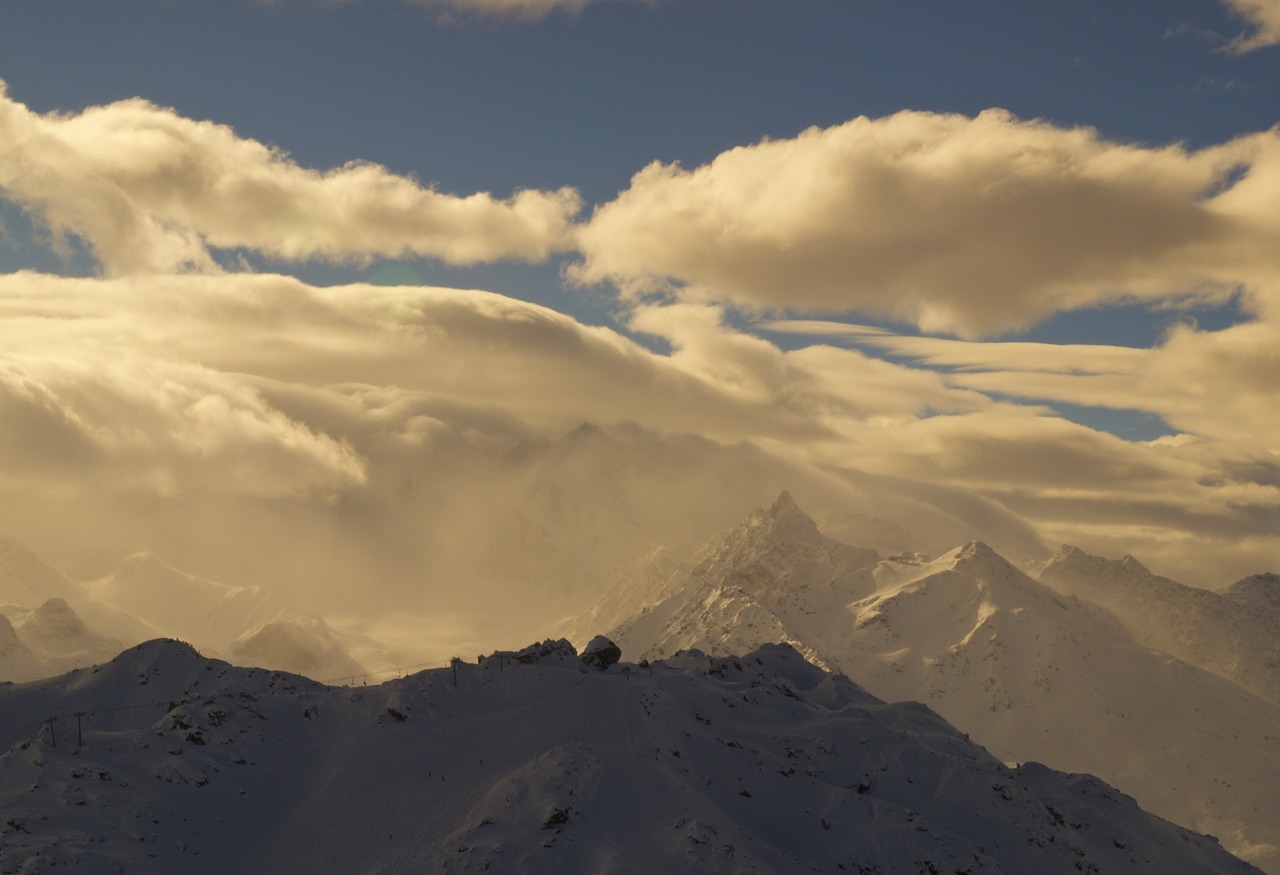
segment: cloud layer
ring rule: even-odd
[[[8,97],[0,85],[0,192],[38,218],[58,239],[71,235],[84,241],[109,274],[217,269],[216,250],[248,250],[289,261],[312,259],[336,260],[423,255],[462,265],[505,259],[540,261],[567,245],[567,232],[581,202],[572,188],[549,192],[525,190],[503,200],[486,193],[459,196],[444,194],[373,164],[355,162],[323,173],[298,166],[282,151],[238,135],[226,126],[186,118],[136,98],[70,115],[40,115]]]
[[[65,546],[74,537],[94,542],[85,556],[163,546],[204,573],[358,599],[370,587],[421,603],[534,603],[568,591],[575,566],[596,586],[619,561],[644,555],[656,531],[686,538],[734,521],[745,508],[789,484],[817,510],[856,509],[941,541],[983,536],[1027,559],[1055,540],[1110,554],[1133,552],[1160,571],[1205,584],[1280,564],[1280,417],[1272,400],[1280,378],[1280,134],[1266,131],[1201,151],[1132,145],[991,110],[976,118],[905,112],[736,149],[693,171],[655,163],[581,225],[572,191],[453,198],[366,164],[318,174],[228,129],[133,100],[70,115],[39,115],[0,97],[0,189],[57,233],[84,239],[108,275],[80,280],[23,271],[0,276],[0,491],[0,527]],[[618,328],[591,326],[542,306],[481,290],[361,285],[318,287],[289,276],[219,271],[219,254],[250,250],[286,260],[355,258],[411,252],[463,263],[494,258],[538,259],[577,247],[577,279],[618,284]],[[864,312],[973,337],[1018,327],[1067,309],[1138,299],[1164,306],[1191,296],[1231,295],[1243,286],[1249,321],[1217,332],[1179,326],[1152,349],[965,341],[816,321],[741,326],[743,312]],[[1174,433],[1157,441],[1131,442],[1064,419],[1050,404],[1108,407],[1157,415]],[[570,430],[586,419],[631,436],[619,445]],[[764,328],[794,333],[786,348],[765,338]]]
[[[1109,142],[1090,129],[1065,129],[991,110],[975,118],[913,112],[806,131],[795,138],[734,149],[693,170],[656,163],[639,172],[618,199],[599,207],[577,238],[583,257],[572,274],[582,282],[614,282],[633,296],[660,290],[685,299],[727,302],[746,309],[807,313],[861,312],[917,324],[924,330],[979,335],[1024,328],[1056,312],[1121,300],[1217,294],[1275,268],[1280,239],[1269,205],[1276,195],[1280,135],[1272,131],[1193,153],[1178,147],[1153,148]]]

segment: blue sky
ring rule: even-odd
[[[818,468],[858,457],[872,474],[925,480],[997,502],[1045,537],[1113,551],[1136,539],[1163,569],[1218,560],[1280,565],[1280,456],[1269,411],[1280,315],[1276,197],[1280,103],[1280,6],[1272,0],[930,4],[849,0],[529,0],[512,14],[492,0],[130,1],[108,4],[46,0],[0,5],[0,305],[3,343],[0,450],[23,475],[7,485],[39,505],[89,488],[112,508],[189,500],[212,483],[234,495],[320,502],[362,493],[400,464],[379,440],[427,440],[388,410],[427,409],[448,433],[495,442],[553,436],[583,420],[638,423],[664,437],[692,433]],[[1022,483],[1010,483],[1000,460],[1014,443],[1044,454]],[[66,543],[27,519],[8,522],[39,543]],[[217,409],[226,417],[195,436],[190,422]],[[399,404],[363,409],[374,389]],[[456,405],[488,411],[473,422]],[[136,526],[142,547],[155,520]]]

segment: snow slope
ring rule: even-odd
[[[665,585],[647,607],[609,633],[629,659],[655,658],[693,647],[720,654],[745,651],[770,641],[787,641],[818,664],[849,674],[882,699],[923,701],[1006,762],[1038,760],[1069,771],[1094,773],[1135,796],[1148,809],[1194,828],[1221,836],[1226,846],[1280,873],[1280,810],[1273,793],[1280,784],[1280,707],[1222,678],[1137,644],[1109,613],[1061,595],[1023,574],[985,545],[974,542],[929,561],[901,557],[833,573],[838,548],[821,540],[785,494],[768,513],[754,512],[743,525],[706,545],[697,572]]]
[[[1034,764],[1008,769],[920,704],[883,704],[844,678],[823,674],[787,647],[766,647],[744,657],[715,660],[691,652],[645,669],[622,665],[590,672],[574,658],[524,665],[493,661],[425,672],[373,688],[327,688],[290,675],[230,667],[174,642],[155,641],[128,651],[103,668],[0,690],[0,738],[17,738],[0,756],[0,873],[55,871],[72,866],[77,873],[262,873],[463,871],[632,873],[967,872],[999,873],[1158,872],[1168,875],[1257,872],[1211,841],[1142,812],[1131,799],[1090,777],[1057,773]]]
[[[1186,586],[1150,572],[1130,555],[1116,561],[1093,556],[1066,545],[1039,570],[1038,579],[1059,591],[1095,602],[1115,614],[1139,642],[1231,679],[1273,702],[1280,702],[1280,575],[1262,574],[1244,579],[1219,592]]]

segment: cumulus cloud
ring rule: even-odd
[[[1110,142],[1091,129],[1068,129],[991,110],[974,117],[905,111],[882,119],[860,118],[841,125],[731,150],[697,169],[654,163],[642,170],[615,200],[599,207],[576,237],[582,257],[571,273],[581,283],[614,282],[632,299],[656,292],[764,312],[837,313],[856,311],[914,323],[926,330],[981,335],[1021,328],[1062,310],[1132,299],[1222,295],[1274,267],[1280,246],[1272,210],[1280,164],[1277,131],[1245,137],[1212,149],[1159,148]]]
[[[1232,41],[1228,46],[1232,51],[1243,53],[1280,44],[1280,0],[1223,0],[1226,6],[1239,16],[1249,22],[1253,29],[1252,33],[1243,34]]]
[[[460,196],[442,193],[374,164],[355,162],[325,172],[303,168],[278,149],[238,135],[227,126],[191,119],[136,98],[71,114],[37,114],[7,96],[0,82],[0,190],[63,240],[70,234],[83,240],[110,274],[217,269],[215,250],[249,250],[289,261],[424,255],[463,265],[505,259],[539,261],[567,246],[567,232],[581,203],[575,190],[521,191],[504,200],[485,193]]]

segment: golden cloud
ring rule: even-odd
[[[250,250],[283,260],[334,260],[423,255],[462,265],[506,259],[537,262],[568,246],[568,231],[581,203],[575,190],[521,191],[504,200],[483,192],[462,197],[442,193],[377,165],[355,162],[325,172],[302,168],[283,151],[240,136],[224,125],[190,119],[137,98],[90,109],[75,115],[37,114],[8,97],[0,87],[0,190],[59,236],[81,238],[111,275],[217,269],[215,250]]]
[[[582,257],[570,274],[582,283],[615,282],[632,299],[654,292],[692,301],[716,301],[757,312],[830,313],[860,312],[914,323],[923,329],[976,336],[1026,327],[1056,312],[1124,300],[1223,295],[1276,266],[1280,234],[1272,209],[1280,174],[1280,133],[1256,134],[1210,149],[1158,148],[1109,142],[1089,128],[1068,129],[990,109],[975,118],[918,112],[855,121],[724,152],[709,164],[691,170],[655,162],[634,176],[629,189],[598,209],[576,235]]]

